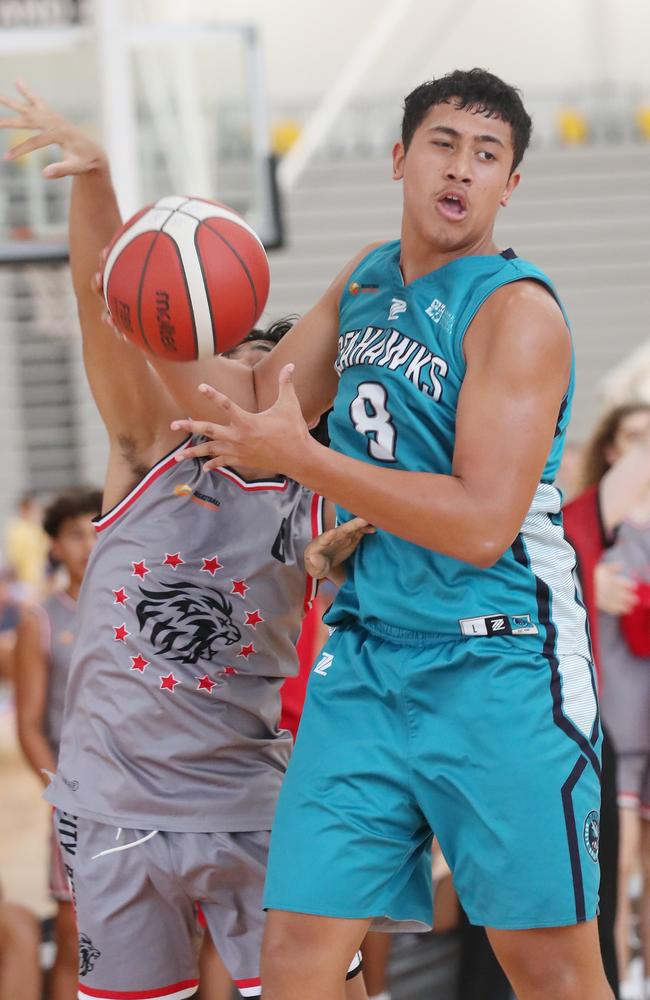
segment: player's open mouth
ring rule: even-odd
[[[440,197],[436,202],[436,206],[441,215],[447,219],[456,222],[464,219],[467,214],[467,208],[464,196],[458,193],[452,192],[447,192]]]

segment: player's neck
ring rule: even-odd
[[[256,469],[238,466],[237,467],[233,467],[234,471],[243,479],[249,482],[272,480],[278,478],[278,473],[273,471]]]
[[[71,578],[69,583],[64,592],[68,596],[75,602],[78,598],[79,593],[81,585],[81,579],[75,580]]]
[[[496,254],[498,251],[491,232],[470,244],[450,250],[435,246],[431,242],[421,239],[418,234],[406,233],[403,228],[401,236],[400,265],[404,283],[408,284],[415,280],[440,268],[461,257]]]

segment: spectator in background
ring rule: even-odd
[[[19,607],[12,594],[12,576],[7,570],[0,570],[0,682],[13,679],[13,658],[17,625],[19,616]]]
[[[5,547],[7,562],[13,572],[19,588],[19,597],[36,598],[40,596],[44,583],[48,549],[48,542],[41,525],[41,512],[32,494],[25,494],[20,500],[17,514],[8,522],[5,533]]]
[[[630,660],[620,633],[618,616],[629,611],[636,602],[634,586],[622,570],[619,560],[626,555],[618,550],[620,540],[640,529],[630,526],[628,519],[640,516],[650,522],[650,405],[634,403],[614,408],[601,421],[585,450],[581,493],[564,508],[565,532],[577,552],[578,568],[589,617],[594,657],[599,677],[603,720],[623,761],[629,751],[638,749],[636,742],[647,742],[650,728],[650,664]],[[621,974],[625,975],[628,959],[628,888],[630,865],[637,858],[641,829],[650,827],[642,822],[638,800],[635,808],[620,808],[621,847],[618,851],[619,834],[616,807],[616,785],[611,743],[606,737],[603,748],[601,836],[601,902],[599,922],[602,954],[608,978],[616,992],[617,968],[616,951]],[[630,674],[642,683],[634,695],[625,681]],[[647,897],[645,907],[646,957],[650,927]],[[619,913],[615,951],[613,930],[618,898]],[[627,984],[622,984],[621,996],[630,995]],[[620,892],[617,888],[617,855],[619,859]],[[646,831],[646,882],[649,838]],[[629,669],[620,669],[621,655]],[[624,783],[629,779],[626,773],[620,775]],[[650,540],[650,530],[647,526],[644,532]],[[599,606],[610,614],[599,614]],[[644,561],[650,561],[650,551]]]
[[[0,899],[0,999],[5,1000],[41,1000],[41,977],[39,957],[40,928],[36,917],[24,907]]]
[[[16,646],[16,698],[19,741],[25,757],[39,779],[46,785],[55,771],[63,717],[64,699],[72,649],[77,629],[77,599],[88,560],[96,541],[96,533],[92,519],[101,513],[101,493],[95,489],[79,488],[56,497],[44,513],[44,528],[51,541],[52,555],[67,573],[67,587],[54,593],[41,605],[27,605],[21,615]],[[57,906],[55,930],[56,958],[51,976],[49,1000],[73,1000],[77,992],[78,955],[77,935],[68,878],[52,824],[50,850],[50,893]]]

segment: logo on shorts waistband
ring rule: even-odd
[[[318,674],[322,676],[327,676],[327,672],[333,661],[333,654],[327,652],[323,652],[318,662],[314,668],[314,673]]]
[[[600,820],[599,812],[593,809],[587,816],[585,820],[583,832],[584,843],[587,851],[592,860],[597,863],[599,858]]]
[[[470,636],[523,635],[538,635],[538,629],[536,624],[532,622],[530,614],[512,615],[499,614],[490,616],[462,619],[458,621],[462,635]]]

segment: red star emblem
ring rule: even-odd
[[[136,656],[132,656],[131,661],[132,665],[130,669],[138,671],[142,673],[149,664],[150,661],[147,661],[140,653]]]
[[[124,605],[129,598],[125,591],[123,587],[118,590],[113,590],[115,600],[113,604]]]
[[[212,690],[216,685],[216,682],[209,678],[207,674],[200,678],[196,678],[198,682],[197,686],[197,690],[201,690],[205,691],[209,694],[211,694]]]
[[[163,565],[167,565],[171,566],[175,571],[178,566],[184,563],[184,560],[180,557],[180,553],[170,554],[166,553]]]
[[[143,561],[137,562],[132,562],[133,569],[132,574],[142,579],[151,571],[146,567],[144,559]]]
[[[247,612],[247,616],[244,624],[253,628],[256,629],[257,624],[265,622],[265,619],[261,615],[259,609],[251,612]]]
[[[243,657],[247,660],[250,656],[256,653],[253,643],[246,645],[242,645],[241,650],[235,655]]]
[[[245,581],[241,580],[232,580],[232,589],[230,593],[237,595],[243,598],[249,588]]]
[[[175,677],[171,671],[168,675],[160,677],[160,690],[167,690],[173,693],[176,685],[177,685],[181,682],[175,678]]]
[[[124,623],[118,627],[113,626],[114,634],[114,640],[124,642],[129,634]]]
[[[232,666],[228,666],[224,668],[223,672],[224,676],[230,676],[235,675],[237,674],[237,670]]]
[[[216,555],[209,559],[203,558],[203,566],[201,567],[201,571],[207,572],[214,576],[219,569],[223,568],[219,561]]]

